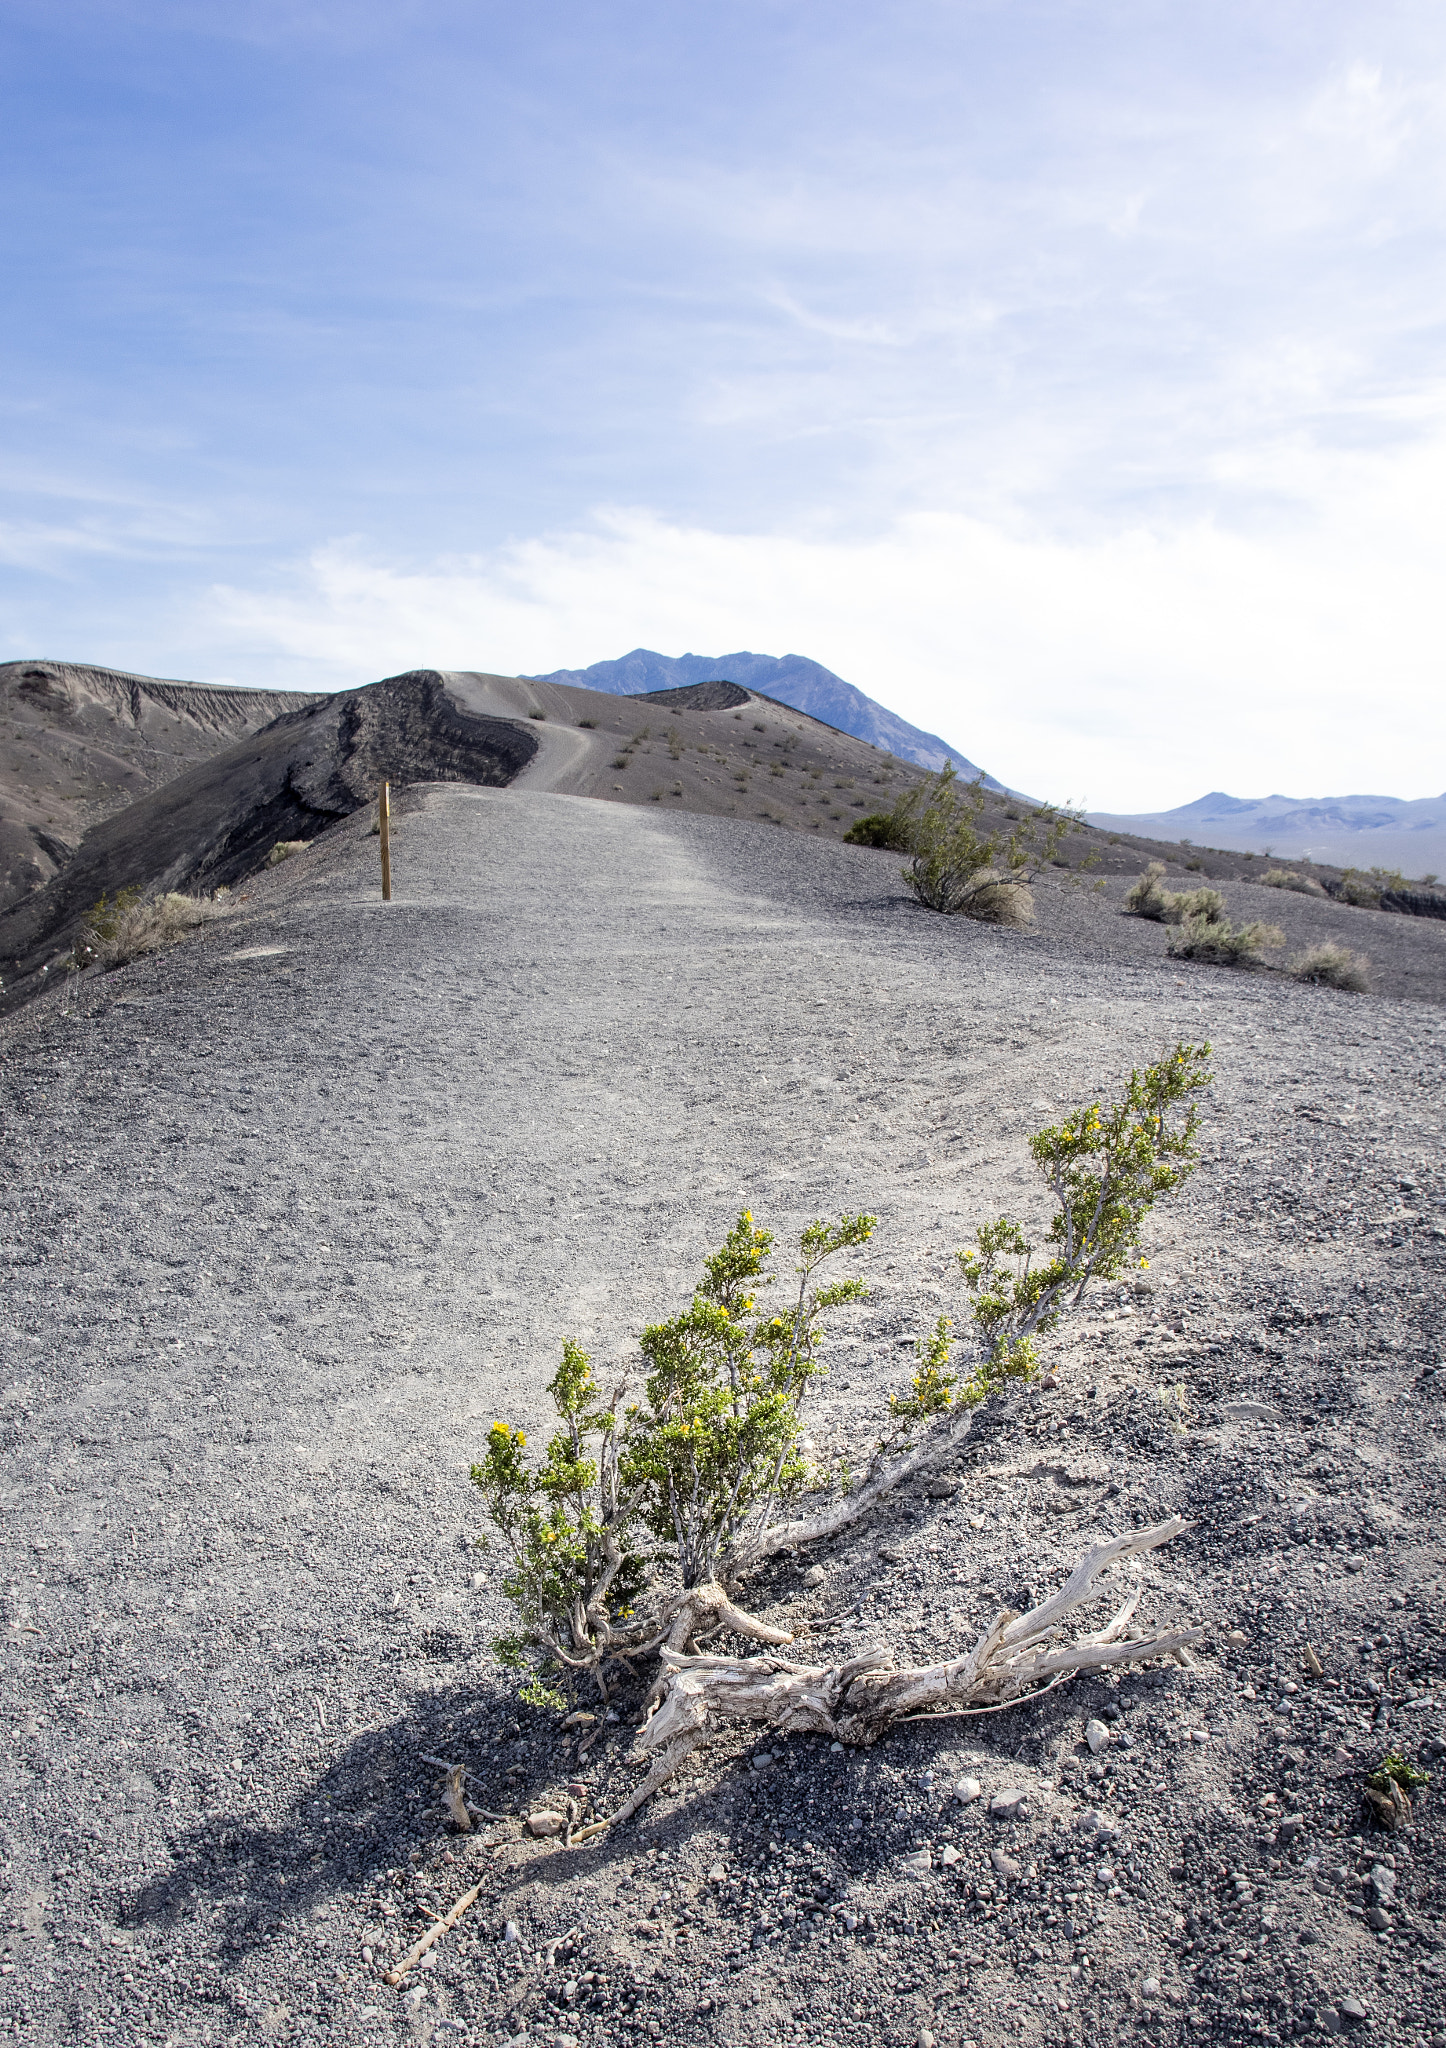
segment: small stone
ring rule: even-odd
[[[906,1874],[916,1877],[926,1876],[933,1868],[932,1859],[929,1850],[925,1849],[908,1855],[901,1859],[902,1867]]]
[[[804,1585],[815,1588],[823,1586],[826,1582],[826,1574],[822,1566],[814,1565],[804,1576]]]
[[[547,1810],[541,1810],[528,1816],[526,1824],[531,1834],[537,1837],[551,1837],[563,1832],[567,1825],[566,1816]]]
[[[1365,2021],[1368,2016],[1367,2009],[1361,2000],[1353,1996],[1348,1996],[1341,2000],[1338,2007],[1339,2016],[1345,2022],[1358,2024]]]
[[[1375,1903],[1383,1905],[1391,1903],[1397,1886],[1397,1871],[1383,1864],[1376,1864],[1371,1869],[1367,1882]]]
[[[1013,1819],[1025,1817],[1028,1811],[1026,1790],[1018,1787],[1007,1787],[997,1792],[991,1800],[989,1809],[991,1816],[1001,1819]]]
[[[1160,1999],[1162,1989],[1160,1980],[1156,1977],[1151,1976],[1144,1979],[1141,1985],[1141,1995],[1145,2000],[1154,2001]]]
[[[956,1785],[955,1796],[959,1803],[966,1804],[972,1803],[981,1796],[981,1786],[979,1781],[972,1777],[963,1777]]]
[[[1000,1849],[995,1849],[990,1851],[990,1861],[995,1873],[1007,1879],[1015,1879],[1021,1874],[1022,1866],[1019,1861]]]
[[[920,2030],[916,2038],[916,2048],[935,2048],[936,2037],[931,2030],[925,2028]]]
[[[508,1944],[516,1944],[521,1942],[521,1935],[519,1925],[513,1920],[507,1920],[504,1926],[503,1935],[504,1942]]]
[[[1392,1924],[1391,1918],[1382,1907],[1373,1905],[1366,1910],[1365,1917],[1366,1924],[1374,1931],[1381,1932],[1389,1930]]]
[[[1098,1719],[1091,1719],[1087,1724],[1085,1730],[1085,1739],[1092,1754],[1097,1755],[1108,1745],[1110,1738],[1110,1731],[1105,1723]]]
[[[1095,1884],[1104,1890],[1116,1882],[1116,1872],[1112,1866],[1102,1865],[1095,1871]]]
[[[1237,1629],[1227,1632],[1224,1638],[1225,1642],[1232,1647],[1237,1648],[1245,1647],[1249,1639],[1245,1632]]]
[[[839,1742],[833,1742],[830,1746],[830,1754],[837,1755],[844,1755],[844,1746]]]
[[[1282,1819],[1277,1834],[1277,1841],[1280,1846],[1289,1846],[1295,1842],[1304,1827],[1304,1815],[1287,1815]]]
[[[1276,1422],[1280,1420],[1280,1411],[1267,1404],[1249,1401],[1238,1401],[1225,1404],[1221,1412],[1226,1420],[1239,1421],[1257,1421]]]
[[[720,1883],[726,1880],[726,1868],[722,1862],[715,1862],[709,1869],[707,1876],[709,1882]]]
[[[960,1488],[957,1481],[941,1478],[936,1478],[927,1484],[926,1493],[929,1498],[939,1500],[955,1498]]]
[[[941,1850],[939,1860],[942,1867],[951,1867],[958,1863],[961,1859],[960,1851],[952,1845],[947,1845]]]
[[[1191,1731],[1190,1738],[1191,1743],[1197,1746],[1204,1746],[1208,1745],[1210,1738],[1208,1731],[1197,1730]]]

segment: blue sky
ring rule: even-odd
[[[1434,5],[927,4],[515,5],[10,2],[0,32],[6,134],[0,392],[0,659],[37,653],[212,680],[336,688],[419,663],[541,672],[650,647],[808,653],[1018,785],[1120,811],[1185,801],[1205,790],[1432,794],[1446,785],[1441,610],[1446,410],[1443,206],[1446,16]]]

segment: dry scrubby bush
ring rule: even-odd
[[[275,867],[307,848],[311,842],[304,839],[298,839],[274,843],[267,857],[267,867]]]
[[[770,1557],[833,1538],[887,1503],[906,1479],[946,1457],[989,1394],[1038,1371],[1037,1344],[1097,1281],[1111,1280],[1137,1259],[1143,1222],[1155,1200],[1179,1188],[1196,1166],[1197,1093],[1209,1084],[1209,1045],[1182,1045],[1132,1079],[1116,1103],[1093,1103],[1034,1135],[1030,1149],[1055,1210],[1042,1246],[1008,1216],[982,1227],[957,1260],[973,1307],[963,1345],[945,1317],[917,1342],[915,1374],[851,1454],[820,1458],[805,1433],[806,1407],[822,1376],[823,1328],[831,1311],[866,1294],[859,1279],[821,1280],[822,1268],[870,1239],[876,1219],[863,1213],[810,1224],[799,1239],[795,1288],[774,1314],[761,1307],[775,1240],[744,1210],[705,1270],[687,1309],[642,1331],[643,1386],[629,1402],[624,1384],[602,1390],[589,1357],[569,1339],[549,1390],[560,1424],[536,1461],[521,1429],[499,1420],[471,1474],[508,1557],[502,1583],[518,1626],[496,1646],[502,1659],[525,1674],[524,1698],[564,1706],[555,1682],[592,1681],[606,1699],[614,1672],[653,1658],[659,1665],[643,1747],[663,1750],[658,1766],[613,1820],[625,1818],[671,1774],[718,1714],[870,1743],[904,1714],[1000,1703],[1081,1668],[1154,1656],[1199,1636],[1149,1636],[1131,1628],[1132,1600],[1106,1628],[1063,1645],[1058,1629],[1107,1565],[1166,1540],[1183,1525],[1174,1520],[1090,1551],[1062,1592],[1026,1617],[1003,1609],[966,1658],[901,1672],[881,1649],[828,1671],[764,1657],[698,1655],[698,1642],[723,1630],[778,1648],[792,1640],[740,1606],[745,1576]]]
[[[69,964],[78,969],[95,964],[108,971],[173,944],[193,930],[225,913],[225,902],[170,892],[146,899],[138,888],[120,890],[113,900],[103,896],[86,916]]]
[[[847,842],[900,851],[911,856],[903,876],[917,899],[931,910],[1018,929],[1032,921],[1033,900],[1029,884],[1053,859],[1075,816],[1046,804],[1025,815],[1007,814],[1016,821],[1011,832],[982,830],[982,817],[987,802],[982,776],[961,789],[952,763],[935,777],[905,792],[889,812],[872,814],[858,821],[844,837]]]
[[[1290,974],[1297,980],[1352,992],[1370,992],[1370,961],[1365,957],[1336,942],[1323,942],[1295,958],[1290,964]]]
[[[1219,891],[1206,887],[1175,893],[1161,886],[1166,871],[1163,863],[1154,861],[1126,893],[1123,904],[1128,912],[1174,926],[1166,948],[1172,957],[1231,966],[1258,966],[1263,948],[1283,944],[1283,935],[1276,927],[1257,922],[1233,927],[1225,915],[1225,899]]]
[[[1166,948],[1171,957],[1236,967],[1260,966],[1263,950],[1284,944],[1284,934],[1278,927],[1258,922],[1233,927],[1228,921],[1215,921],[1202,915],[1188,919],[1170,935]]]
[[[1346,870],[1334,892],[1336,899],[1353,907],[1381,908],[1383,891],[1401,891],[1407,886],[1402,872],[1374,866],[1367,874],[1355,869]]]
[[[1280,869],[1272,869],[1259,878],[1260,885],[1323,897],[1327,894],[1322,885],[1312,877],[1302,875],[1297,872]]]
[[[1172,892],[1161,887],[1166,870],[1164,864],[1157,861],[1149,864],[1145,874],[1125,893],[1124,906],[1126,910],[1142,917],[1175,925],[1183,925],[1193,920],[1219,924],[1225,922],[1225,903],[1223,895],[1213,888],[1203,887],[1181,892]]]

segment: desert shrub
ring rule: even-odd
[[[999,875],[987,869],[969,880],[962,890],[956,905],[956,912],[978,921],[1013,929],[1027,929],[1033,920],[1033,894],[1027,882],[1017,877]]]
[[[527,714],[533,721],[545,722],[547,714],[541,708],[535,708]]]
[[[870,813],[855,822],[843,836],[845,843],[901,852],[908,850],[906,837],[893,812]]]
[[[70,960],[75,967],[98,965],[108,971],[171,945],[191,931],[225,913],[225,904],[172,892],[146,900],[137,889],[127,889],[110,902],[103,896],[87,917]]]
[[[1161,886],[1166,870],[1163,862],[1155,861],[1149,864],[1144,874],[1126,892],[1123,900],[1126,911],[1158,921],[1163,920],[1166,906],[1171,900],[1171,893]]]
[[[706,1259],[701,1283],[683,1314],[645,1329],[639,1343],[647,1374],[643,1401],[622,1410],[623,1387],[599,1401],[588,1356],[569,1340],[549,1391],[562,1424],[537,1468],[524,1464],[522,1431],[494,1422],[484,1455],[470,1472],[513,1559],[503,1585],[529,1641],[565,1667],[593,1669],[622,1633],[652,1564],[664,1558],[686,1592],[714,1576],[721,1555],[751,1518],[766,1518],[814,1476],[801,1444],[801,1404],[819,1370],[821,1319],[828,1309],[864,1293],[857,1279],[815,1287],[817,1268],[840,1251],[868,1241],[875,1219],[862,1215],[810,1224],[801,1237],[797,1296],[779,1315],[755,1314],[757,1294],[773,1282],[767,1269],[775,1240],[744,1210],[717,1253]],[[657,1557],[640,1546],[648,1536],[663,1547]],[[517,1644],[507,1637],[500,1647],[510,1658]]]
[[[1057,1210],[1043,1246],[1035,1247],[1008,1216],[984,1227],[958,1259],[973,1306],[966,1361],[954,1367],[952,1323],[943,1317],[919,1341],[909,1389],[891,1394],[870,1446],[822,1459],[804,1436],[807,1403],[825,1374],[820,1355],[828,1312],[866,1293],[859,1279],[818,1281],[824,1264],[871,1239],[876,1219],[864,1213],[811,1222],[800,1237],[791,1297],[772,1314],[758,1302],[770,1284],[774,1239],[745,1209],[712,1257],[686,1310],[644,1330],[638,1343],[645,1379],[640,1397],[627,1403],[625,1385],[600,1395],[589,1358],[569,1339],[549,1391],[561,1426],[531,1463],[522,1431],[498,1420],[471,1475],[509,1555],[502,1586],[519,1625],[498,1651],[542,1686],[548,1669],[591,1675],[606,1694],[609,1663],[678,1648],[720,1625],[767,1642],[790,1640],[732,1604],[740,1574],[768,1556],[835,1533],[875,1510],[919,1464],[951,1442],[974,1408],[1005,1383],[1034,1376],[1037,1336],[1052,1329],[1094,1281],[1108,1281],[1137,1261],[1143,1223],[1154,1201],[1179,1187],[1197,1164],[1195,1094],[1209,1084],[1209,1047],[1181,1044],[1155,1065],[1135,1074],[1117,1103],[1093,1103],[1034,1136],[1030,1150]],[[809,1518],[790,1518],[806,1502]]]
[[[981,828],[986,797],[981,776],[961,790],[951,763],[935,777],[905,793],[889,815],[911,859],[903,877],[918,900],[931,910],[999,923],[1019,923],[1028,919],[1032,904],[1027,885],[1052,860],[1074,817],[1051,806],[1041,806],[1019,820],[1008,834]]]
[[[1091,1282],[1115,1279],[1138,1252],[1143,1222],[1156,1199],[1179,1188],[1196,1168],[1199,1112],[1193,1098],[1210,1084],[1210,1045],[1179,1042],[1168,1056],[1142,1071],[1135,1069],[1121,1098],[1105,1107],[1096,1101],[1033,1136],[1030,1147],[1034,1162],[1057,1206],[1043,1254],[1008,1217],[979,1229],[975,1249],[958,1254],[986,1357],[1017,1372],[1033,1370],[1035,1335],[1054,1328],[1067,1306],[1077,1305]]]
[[[1124,904],[1126,910],[1151,920],[1180,925],[1195,921],[1217,924],[1225,922],[1225,903],[1223,895],[1213,888],[1201,887],[1181,892],[1172,892],[1160,886],[1166,871],[1163,863],[1151,862],[1142,877],[1125,893]]]
[[[1366,957],[1336,942],[1323,942],[1301,954],[1290,963],[1290,973],[1296,980],[1353,992],[1370,992],[1370,963]]]
[[[591,730],[596,729],[597,725],[597,721],[593,718],[585,717],[578,721],[579,728]]]
[[[1284,944],[1284,935],[1278,928],[1259,921],[1237,926],[1205,916],[1188,917],[1170,937],[1166,948],[1172,957],[1230,966],[1251,967],[1261,964],[1262,950]]]
[[[1335,892],[1336,899],[1355,907],[1381,908],[1382,891],[1403,889],[1406,881],[1400,871],[1373,866],[1367,874],[1353,868],[1346,870]]]
[[[308,847],[310,842],[303,839],[278,842],[273,845],[267,857],[267,867],[275,867]]]
[[[1259,878],[1260,885],[1323,897],[1327,893],[1319,882],[1312,877],[1302,875],[1295,871],[1272,869]]]

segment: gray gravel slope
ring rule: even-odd
[[[1114,954],[1106,914],[1060,891],[1031,938],[923,916],[876,856],[740,823],[448,784],[405,797],[395,831],[396,902],[380,905],[364,817],[249,886],[232,917],[174,953],[42,1002],[4,1028],[7,1574],[4,1847],[11,1925],[0,2024],[34,2041],[503,2040],[521,2025],[601,2043],[655,2028],[707,2040],[1098,2040],[1137,2023],[1158,2038],[1287,2038],[1359,1994],[1385,2037],[1426,2041],[1442,2013],[1432,1957],[1440,1870],[1429,1838],[1399,1852],[1400,1905],[1380,1936],[1361,1921],[1358,1776],[1398,1722],[1415,1753],[1440,1733],[1428,1696],[1442,1491],[1430,1368],[1443,1344],[1440,1010]],[[509,1828],[447,1842],[426,1755],[465,1756],[496,1811],[541,1797],[580,1763],[501,1689],[486,1644],[502,1618],[477,1533],[466,1465],[495,1415],[538,1424],[563,1334],[622,1364],[638,1326],[675,1305],[742,1201],[784,1232],[823,1210],[874,1208],[873,1297],[843,1326],[819,1435],[842,1430],[904,1377],[914,1334],[957,1301],[948,1253],[1003,1206],[1038,1217],[1024,1149],[1030,1129],[1183,1035],[1219,1049],[1205,1170],[1156,1232],[1148,1294],[1114,1294],[1059,1352],[1060,1383],[980,1422],[955,1502],[907,1502],[900,1553],[866,1530],[812,1594],[790,1564],[755,1591],[793,1616],[848,1611],[826,1654],[884,1635],[924,1654],[1124,1519],[1179,1505],[1199,1521],[1150,1579],[1153,1608],[1242,1624],[1249,1641],[1190,1674],[948,1731],[914,1729],[862,1760],[788,1744],[768,1773],[705,1775],[619,1842],[564,1862]],[[414,1995],[385,1990],[374,1966],[427,1923],[421,1912],[481,1879],[483,1899]],[[1307,1625],[1331,1656],[1331,1713],[1282,1694]],[[962,1770],[1034,1793],[1008,1825],[946,1801]],[[1078,1746],[1088,1699],[1135,1726],[1134,1748],[1096,1762]],[[604,1807],[632,1769],[611,1730],[584,1769]],[[1309,1823],[1289,1856],[1263,1847],[1267,1790]],[[915,1879],[899,1858],[948,1843],[961,1860]],[[1276,1405],[1279,1427],[1226,1413],[1244,1395]],[[1097,1808],[1124,1837],[1075,1830]]]

